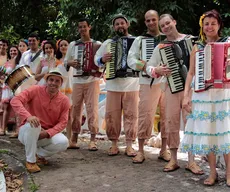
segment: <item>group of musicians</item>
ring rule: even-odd
[[[119,154],[118,142],[121,131],[122,117],[126,141],[125,155],[132,158],[133,163],[143,163],[145,159],[144,148],[145,141],[150,138],[157,106],[160,106],[160,123],[162,143],[158,158],[168,162],[162,171],[167,172],[176,171],[179,167],[177,157],[177,152],[180,145],[180,138],[181,117],[185,126],[185,136],[180,147],[184,152],[188,152],[188,162],[186,169],[197,175],[205,174],[194,160],[194,154],[208,155],[210,169],[209,177],[204,181],[204,185],[214,185],[217,180],[216,164],[215,158],[217,154],[223,154],[226,162],[226,184],[230,187],[230,129],[228,125],[230,121],[229,109],[230,93],[228,89],[212,87],[198,92],[194,90],[194,82],[198,82],[196,73],[197,69],[198,51],[202,52],[204,58],[206,44],[221,42],[227,44],[228,38],[221,38],[222,21],[219,13],[213,9],[203,14],[200,19],[200,39],[196,42],[194,36],[180,33],[176,27],[176,20],[169,14],[158,15],[157,11],[151,9],[145,13],[146,34],[136,37],[129,34],[128,29],[130,24],[126,16],[120,14],[115,16],[112,21],[113,29],[116,35],[112,38],[106,40],[102,43],[92,39],[90,35],[91,25],[87,19],[78,20],[78,29],[81,39],[70,42],[63,64],[67,71],[72,71],[73,90],[72,95],[72,133],[67,145],[65,136],[60,132],[67,126],[69,102],[62,102],[68,100],[66,96],[59,94],[58,89],[66,79],[58,69],[52,69],[43,76],[47,84],[41,87],[36,85],[24,91],[12,99],[11,104],[16,113],[22,118],[23,125],[19,131],[19,140],[25,145],[27,164],[27,169],[31,172],[41,171],[37,163],[47,164],[45,157],[49,156],[66,148],[79,149],[78,138],[81,129],[83,105],[86,107],[88,126],[91,136],[88,149],[94,151],[98,150],[96,142],[96,135],[99,129],[98,122],[99,79],[104,75],[106,82],[106,88],[107,92],[105,117],[106,125],[106,134],[111,142],[111,146],[108,151],[108,156],[114,156]],[[137,154],[131,145],[138,136],[139,149]],[[35,68],[35,60],[27,65]],[[51,110],[55,112],[55,117],[51,117]],[[204,69],[204,62],[201,62],[201,68]],[[22,59],[26,57],[26,53],[22,55]],[[30,39],[36,41],[35,37]],[[29,137],[30,133],[34,137]],[[40,102],[39,106],[36,102]]]

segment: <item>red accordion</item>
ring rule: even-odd
[[[195,73],[195,92],[198,92],[206,90],[209,88],[230,88],[230,43],[224,42],[216,42],[214,43],[208,43],[203,50],[200,50],[196,52]]]
[[[74,70],[74,74],[73,75],[74,77],[83,76],[88,76],[90,75],[96,77],[101,77],[102,73],[100,72],[99,71],[99,67],[95,65],[94,60],[94,56],[96,52],[99,48],[101,44],[100,44],[96,42],[88,42],[84,43],[80,42],[81,43],[76,43],[75,48],[75,59],[76,59],[80,62],[81,66],[78,68]]]

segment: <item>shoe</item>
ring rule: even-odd
[[[110,147],[109,152],[108,150],[108,155],[111,156],[115,156],[119,154],[119,148],[117,147]]]
[[[164,152],[159,154],[158,159],[163,160],[166,162],[169,162],[171,158],[171,154],[170,151],[166,150]]]
[[[47,160],[43,157],[38,157],[38,155],[36,155],[36,163],[39,165],[48,165],[49,164],[48,160]]]
[[[211,175],[208,175],[210,176],[206,179],[205,179],[203,184],[207,186],[211,186],[215,185],[215,184],[218,180],[218,175],[217,173],[215,178],[211,177]]]
[[[185,169],[186,170],[190,171],[191,172],[196,175],[203,175],[204,173],[204,171],[195,163],[197,162],[193,162],[189,164],[188,163]]]
[[[179,165],[175,162],[171,161],[164,167],[163,171],[166,172],[172,172],[180,168],[180,166],[177,166]]]
[[[139,152],[137,152],[137,155],[132,159],[134,164],[141,164],[145,161],[145,157],[143,153]]]
[[[88,148],[89,151],[97,151],[98,149],[96,143],[94,141],[90,141]]]
[[[135,151],[132,147],[127,147],[125,150],[125,155],[127,155],[129,157],[135,157],[137,155]]]
[[[67,149],[80,149],[80,148],[77,143],[74,143],[69,140],[69,147],[68,145]]]
[[[35,163],[26,162],[26,170],[27,168],[28,172],[33,173],[40,172],[41,170],[39,166]]]

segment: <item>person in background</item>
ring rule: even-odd
[[[11,109],[10,104],[10,100],[12,99],[13,95],[13,93],[11,89],[10,89],[4,82],[2,86],[2,91],[1,102],[3,111],[2,124],[0,127],[0,135],[5,135],[7,127],[7,124],[8,122]],[[4,65],[4,66],[6,70],[4,74],[1,75],[4,76],[4,78],[8,75],[15,69],[16,65],[16,60],[17,56],[19,53],[17,46],[11,46],[9,50],[9,55],[10,55],[9,59]]]
[[[34,33],[32,33],[28,36],[28,40],[29,50],[28,50],[23,53],[18,66],[27,65],[31,68],[33,74],[37,73],[36,72],[37,67],[40,62],[40,61],[42,57],[42,51],[43,50],[39,49],[39,45],[40,39],[38,35]]]
[[[45,83],[44,79],[43,78],[48,71],[56,67],[58,61],[55,56],[56,52],[56,48],[55,44],[51,41],[46,41],[43,46],[43,54],[47,56],[42,58],[41,58],[40,62],[37,67],[35,75],[35,79],[37,80],[39,85],[44,85]]]
[[[21,54],[22,54],[26,51],[28,50],[28,40],[23,40],[23,39],[19,41],[18,48]]]

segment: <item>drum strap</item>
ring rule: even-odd
[[[39,50],[31,60],[32,63],[40,54],[41,54],[42,50],[43,49]]]

